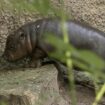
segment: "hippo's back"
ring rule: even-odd
[[[97,53],[102,56],[104,56],[105,53],[103,46],[105,46],[105,33],[101,31],[86,24],[84,24],[74,20],[69,20],[64,22],[64,26],[65,26],[67,31],[69,40],[71,43],[73,45],[78,48],[83,49],[89,49]],[[50,32],[59,37],[62,37],[63,36],[62,25],[61,21],[58,19],[52,20],[48,19],[50,20],[45,20],[43,26],[42,24],[43,28],[43,31],[41,32]]]

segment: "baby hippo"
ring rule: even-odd
[[[34,22],[31,22],[22,26],[7,37],[6,45],[5,50],[3,55],[6,59],[10,61],[14,61],[22,58],[28,56],[30,56],[32,60],[36,66],[37,66],[37,61],[42,59],[48,57],[48,53],[54,51],[54,47],[49,43],[45,41],[46,34],[44,33],[52,33],[52,35],[55,35],[56,37],[63,38],[62,24],[60,19],[50,18],[43,18],[45,19],[40,19]],[[104,49],[105,43],[105,33],[99,30],[87,25],[74,20],[67,20],[63,23],[66,27],[68,35],[69,41],[74,47],[81,49],[87,49],[92,51],[99,55],[101,57],[105,59],[105,47]]]

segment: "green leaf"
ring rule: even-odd
[[[87,50],[79,50],[75,48],[70,44],[65,44],[62,38],[59,38],[53,35],[49,34],[48,34],[46,38],[46,41],[55,47],[56,49],[56,54],[54,54],[55,52],[53,52],[52,56],[53,54],[57,59],[57,57],[61,59],[59,60],[62,60],[62,57],[64,62],[64,57],[66,56],[64,56],[66,51],[68,50],[70,51],[72,55],[72,59],[76,61],[76,59],[79,63],[80,61],[80,65],[78,62],[78,67],[79,65],[81,69],[81,65],[85,66],[83,65],[87,66],[83,68],[93,70],[95,69],[95,71],[103,70],[104,67],[105,69],[105,61],[97,55],[91,51]],[[61,57],[58,57],[59,56]]]

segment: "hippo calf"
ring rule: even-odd
[[[62,39],[63,35],[61,24],[61,20],[59,19],[43,18],[45,19],[40,19],[34,22],[31,22],[22,26],[7,37],[6,45],[5,50],[3,55],[6,59],[10,61],[14,61],[22,58],[26,56],[31,56],[32,60],[32,62],[36,65],[37,65],[37,61],[44,58],[48,56],[48,53],[54,51],[53,46],[48,43],[45,42],[44,37],[47,35],[44,33],[51,33],[56,36]],[[104,49],[105,41],[105,33],[88,25],[84,24],[74,20],[66,20],[64,24],[66,26],[69,40],[70,43],[77,48],[86,49],[88,49],[94,52],[100,56],[105,59],[105,47]]]

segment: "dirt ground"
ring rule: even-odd
[[[75,84],[76,90],[76,97],[77,105],[93,105],[93,103],[95,99],[95,93],[94,89],[90,88],[86,86],[84,86],[80,84]],[[58,81],[60,91],[60,95],[61,93],[65,100],[67,100],[70,104],[71,105],[72,105],[71,102],[69,95],[70,97],[70,91],[67,91],[71,89],[70,88],[60,81]],[[105,105],[105,98],[104,96],[98,104],[99,105]]]

